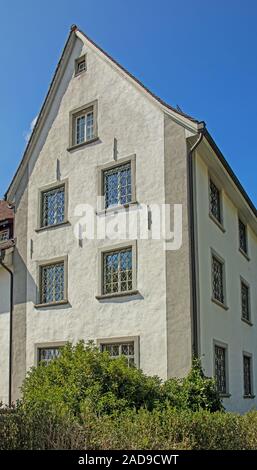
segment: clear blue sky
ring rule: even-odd
[[[1,71],[0,76],[0,139],[1,143],[0,156],[1,165],[0,196],[5,192],[21,158],[25,145],[25,137],[29,130],[31,121],[38,113],[68,34],[70,25],[75,23],[98,44],[141,80],[154,92],[172,105],[178,104],[184,111],[206,122],[209,130],[255,204],[257,204],[257,145],[255,141],[257,122],[257,0],[72,0],[45,0],[41,1],[23,0],[1,1],[0,54]]]

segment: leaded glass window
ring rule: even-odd
[[[247,254],[247,233],[246,226],[239,218],[239,246],[242,251]]]
[[[250,306],[249,291],[249,287],[243,282],[241,282],[241,304],[242,314],[242,318],[248,321],[250,320]]]
[[[94,116],[93,111],[89,111],[91,112],[86,113],[83,115],[78,116],[76,119],[76,125],[75,134],[76,138],[75,140],[75,144],[80,144],[86,141],[93,139],[94,135]]]
[[[40,280],[40,303],[52,303],[59,302],[64,300],[64,289],[65,285],[64,272],[64,262],[59,262],[59,263],[42,266],[40,267],[41,271]]]
[[[224,269],[223,263],[214,256],[212,256],[212,288],[213,298],[217,300],[222,303],[224,303]]]
[[[10,232],[9,234],[9,229],[4,229],[6,230],[1,230],[0,233],[0,243],[5,241],[9,240]]]
[[[251,396],[252,394],[252,389],[251,364],[251,357],[246,355],[244,355],[243,358],[243,363],[244,383],[244,395],[247,396]]]
[[[132,290],[133,285],[132,280],[132,248],[127,248],[117,251],[104,253],[103,258],[103,281],[103,293],[106,294],[124,292]]]
[[[60,355],[61,349],[60,347],[47,347],[45,348],[39,348],[38,351],[38,363],[43,363],[47,364]]]
[[[106,351],[110,354],[111,358],[116,358],[122,355],[126,357],[129,366],[134,366],[135,364],[134,342],[126,342],[120,343],[114,342],[116,343],[105,343],[101,344],[101,350],[102,352]]]
[[[209,189],[209,197],[210,211],[217,221],[222,222],[221,217],[221,207],[220,192],[218,188],[216,186],[210,178]]]
[[[41,227],[52,226],[63,222],[65,217],[65,185],[42,192],[42,204],[41,223]]]
[[[226,375],[226,349],[223,347],[216,345],[215,346],[215,376],[217,389],[219,393],[224,394],[227,392]]]
[[[126,204],[131,202],[132,198],[131,185],[131,162],[124,164],[105,171],[103,175],[104,181],[104,187],[105,207],[107,208],[111,206],[120,205]]]

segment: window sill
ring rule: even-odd
[[[129,296],[133,296],[139,294],[139,291],[137,290],[130,290],[132,291],[120,292],[108,294],[97,295],[95,298],[98,300],[102,300],[114,298],[117,298]]]
[[[112,206],[105,209],[101,209],[96,211],[96,215],[100,215],[98,216],[104,215],[108,215],[109,213],[113,213],[121,211],[125,209],[129,209],[131,206],[135,206],[139,204],[138,203],[137,201],[132,201],[128,203],[115,206]]]
[[[250,321],[242,317],[241,318],[242,321],[250,326],[253,326],[253,323]]]
[[[79,144],[73,145],[67,148],[67,151],[71,152],[84,147],[85,146],[89,145],[98,141],[99,141],[99,137],[93,137],[95,138],[86,141]]]
[[[225,304],[221,302],[213,297],[211,298],[212,302],[213,302],[224,309],[227,310],[230,308]]]
[[[219,393],[220,398],[230,398],[231,396],[231,394],[229,393]]]
[[[254,399],[255,397],[255,395],[243,395],[243,398],[246,399]]]
[[[247,261],[250,261],[250,259],[248,255],[245,251],[240,248],[239,247],[239,252],[245,257]]]
[[[35,232],[41,232],[43,231],[52,229],[68,225],[70,225],[70,222],[68,220],[55,224],[51,225],[42,227],[37,227],[39,228],[35,229]]]
[[[215,217],[211,212],[209,212],[209,216],[212,221],[216,224],[223,233],[227,232],[226,231],[223,224],[217,219]]]
[[[65,300],[59,301],[58,302],[44,303],[34,304],[34,307],[37,308],[48,308],[57,306],[66,305],[70,302],[66,299]]]

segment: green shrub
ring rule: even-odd
[[[43,363],[36,368],[32,368],[24,382],[22,389],[22,399],[24,407],[32,409],[48,405],[52,409],[58,410],[59,415],[69,413],[74,416],[79,416],[82,411],[92,410],[97,414],[120,412],[128,408],[138,409],[144,407],[150,410],[154,408],[155,404],[160,398],[160,380],[156,377],[148,377],[140,370],[135,367],[128,367],[126,360],[123,356],[113,361],[107,352],[102,353],[92,344],[85,345],[82,341],[75,346],[69,344],[64,347],[60,356],[47,365]]]
[[[201,365],[200,360],[194,358],[192,369],[186,377],[182,379],[176,379],[176,378],[167,380],[163,386],[162,393],[163,391],[163,398],[162,403],[168,402],[169,406],[179,409],[192,410],[192,411],[207,410],[211,412],[219,411],[223,410],[222,402],[217,391],[216,384],[214,379],[205,377]]]

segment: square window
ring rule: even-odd
[[[78,75],[83,72],[86,71],[87,68],[86,63],[86,56],[84,55],[75,60],[75,76]]]
[[[245,321],[250,321],[250,291],[249,287],[245,282],[241,281],[241,305],[242,319],[247,320]]]
[[[216,384],[218,392],[222,394],[226,394],[227,392],[227,383],[226,374],[227,376],[226,367],[226,348],[218,345],[214,345],[215,363],[215,374]]]
[[[65,185],[59,185],[58,187],[41,192],[41,220],[40,227],[46,227],[56,225],[61,223],[65,221]]]
[[[216,256],[212,255],[212,294],[214,299],[222,303],[223,304],[225,303],[224,286],[224,263],[219,260]]]
[[[38,364],[41,363],[48,364],[53,360],[58,357],[59,357],[61,351],[61,347],[42,347],[38,348]]]
[[[65,300],[65,276],[64,261],[56,263],[52,263],[48,265],[44,265],[40,266],[40,304],[50,304],[60,302]]]
[[[252,358],[248,355],[243,355],[243,365],[244,385],[244,396],[252,396],[253,392],[252,387]]]
[[[247,229],[245,224],[239,219],[238,223],[239,237],[239,247],[246,255],[248,251],[247,236]]]
[[[114,359],[122,355],[126,357],[129,368],[130,367],[135,365],[135,353],[134,342],[132,341],[130,342],[126,342],[104,343],[100,343],[100,350],[103,352],[107,351],[110,355],[112,359]]]
[[[222,223],[221,208],[221,202],[220,191],[211,179],[209,181],[209,202],[210,212],[215,219],[220,223]]]

